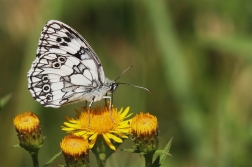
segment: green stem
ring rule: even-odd
[[[98,167],[105,167],[106,165],[106,159],[107,161],[106,156],[107,155],[100,155],[103,153],[99,154],[95,154],[97,163],[98,165]]]
[[[152,165],[153,153],[149,153],[144,155],[145,161],[145,167],[152,167]]]
[[[111,154],[114,153],[114,150],[111,150],[109,146],[106,143],[101,135],[98,135],[96,142],[93,148],[92,147],[92,152],[95,154],[97,163],[98,165],[98,167],[105,167],[106,163],[106,161]]]
[[[33,167],[39,167],[38,156],[38,151],[34,152],[30,152],[32,159],[33,163]]]

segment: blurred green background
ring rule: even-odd
[[[58,109],[45,108],[33,99],[27,88],[28,83],[26,75],[35,57],[38,40],[42,29],[46,22],[53,19],[62,21],[77,30],[89,43],[96,52],[101,60],[107,77],[114,80],[122,71],[132,64],[135,64],[133,68],[123,75],[119,81],[146,87],[152,90],[152,94],[136,88],[120,85],[114,95],[114,106],[120,108],[130,106],[133,113],[146,112],[156,115],[159,121],[160,139],[160,148],[164,147],[168,140],[173,136],[173,141],[170,152],[174,156],[166,158],[164,166],[181,167],[191,167],[214,166],[219,167],[230,166],[252,166],[252,23],[252,0],[233,1],[225,0],[181,1],[144,0],[138,1],[62,1],[58,0],[50,1],[14,0],[16,1],[0,0],[0,98],[10,94],[12,98],[8,102],[0,111],[0,166],[31,166],[32,163],[29,154],[22,149],[14,149],[9,147],[19,142],[12,121],[16,115],[25,111],[33,111],[41,118],[42,131],[46,139],[39,155],[41,166],[60,150],[59,143],[65,134],[60,128],[65,120],[65,116],[75,117],[74,108],[78,109],[84,105],[81,103],[65,106]],[[109,158],[106,166],[144,166],[144,159],[136,154],[118,152]],[[128,139],[120,148],[129,148],[133,143]],[[62,155],[52,166],[65,163]],[[91,159],[92,166],[97,166],[92,154]],[[103,105],[104,101],[93,104],[96,105]]]

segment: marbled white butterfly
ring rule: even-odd
[[[51,20],[44,26],[39,40],[36,54],[36,58],[33,62],[31,68],[28,72],[28,88],[35,100],[36,100],[46,107],[52,107],[57,108],[63,105],[85,100],[90,102],[89,108],[94,101],[99,101],[103,98],[110,98],[110,108],[111,106],[111,97],[106,95],[108,93],[112,93],[120,83],[113,81],[105,77],[102,65],[97,55],[88,43],[77,31],[65,24],[59,21]],[[149,90],[145,88],[133,85],[130,85],[137,87]]]

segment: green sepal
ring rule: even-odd
[[[43,145],[43,143],[39,145],[38,148],[39,150]]]
[[[62,154],[61,150],[60,152],[54,155],[44,166],[48,166],[49,165],[58,157]],[[62,167],[66,166],[64,165],[62,165]]]
[[[120,151],[132,153],[140,153],[138,150],[134,149],[120,149]]]
[[[18,144],[14,144],[16,145],[11,146],[11,148],[18,148],[22,147]]]
[[[63,165],[59,164],[56,166],[61,167],[67,167],[67,165]]]

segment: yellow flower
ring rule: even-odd
[[[158,125],[157,118],[154,116],[148,113],[146,114],[140,113],[140,114],[135,116],[132,120],[131,128],[131,132],[133,136],[133,139],[136,144],[137,148],[139,152],[148,153],[156,151],[156,148],[157,150],[159,144],[158,135]]]
[[[40,122],[38,118],[34,113],[30,112],[25,112],[24,114],[20,114],[13,119],[13,122],[15,127],[17,131],[26,131],[28,133],[32,132],[34,130],[40,126]]]
[[[40,122],[38,118],[34,113],[30,112],[25,112],[24,114],[20,114],[16,116],[13,120],[14,125],[16,130],[18,134],[17,136],[18,136],[20,143],[19,145],[28,151],[33,152],[37,151],[41,146],[43,142],[43,137],[41,133],[41,131]]]
[[[132,120],[132,125],[131,123],[132,129],[132,133],[136,136],[140,136],[144,135],[146,136],[157,133],[158,124],[157,122],[157,118],[154,116],[148,113],[144,114],[141,112],[140,114],[135,116]]]
[[[129,138],[126,136],[130,131],[130,125],[131,119],[124,120],[127,118],[132,114],[128,114],[129,110],[128,106],[123,112],[123,108],[118,112],[116,108],[111,107],[111,112],[106,106],[102,109],[98,108],[93,109],[93,107],[90,111],[90,115],[88,115],[88,110],[84,108],[82,109],[83,111],[77,117],[77,119],[69,118],[68,119],[69,122],[64,122],[65,127],[61,127],[63,128],[61,129],[70,133],[74,133],[75,135],[84,137],[85,139],[89,139],[90,141],[90,149],[94,146],[98,136],[102,136],[105,141],[109,147],[113,150],[117,149],[116,148],[113,144],[113,142],[121,143],[124,141],[120,138]],[[90,126],[89,123],[89,118],[90,120]],[[111,115],[112,113],[112,119],[111,117],[110,113]]]
[[[81,138],[83,137],[77,136],[72,135],[70,136],[65,136],[60,144],[61,149],[63,154],[65,158],[66,164],[69,166],[89,166],[89,149],[88,140]]]

